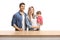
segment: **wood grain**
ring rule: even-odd
[[[31,37],[29,36],[34,37],[60,37],[60,31],[0,31],[0,37],[5,37],[5,36],[9,37],[7,36],[16,37],[14,36],[21,37]]]

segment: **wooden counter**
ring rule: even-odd
[[[0,31],[0,37],[60,37],[60,31]]]

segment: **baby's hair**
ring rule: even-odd
[[[37,11],[36,14],[41,14],[41,11]]]

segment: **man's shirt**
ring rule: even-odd
[[[25,30],[25,18],[24,13],[20,12],[22,15],[22,29]]]
[[[26,23],[26,13],[24,13],[24,17],[25,17],[24,19],[20,12],[19,10],[18,12],[14,14],[12,19],[12,23],[11,23],[13,27],[14,24],[20,28],[23,28],[24,30],[23,26],[26,26],[27,21]],[[23,21],[25,24],[25,25],[23,24],[22,23]],[[24,21],[25,21],[25,22],[24,22]]]

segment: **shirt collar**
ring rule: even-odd
[[[21,16],[20,10],[18,12]],[[25,11],[24,14],[25,16]]]

